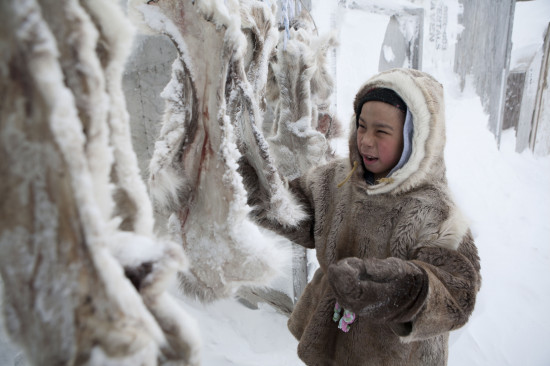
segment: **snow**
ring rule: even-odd
[[[550,207],[543,202],[550,202],[550,157],[538,158],[527,152],[520,154],[514,152],[515,140],[513,131],[507,131],[502,135],[501,149],[497,150],[493,136],[479,122],[484,120],[481,105],[473,92],[467,90],[463,95],[447,101],[448,116],[455,116],[448,121],[448,142],[446,151],[449,182],[457,200],[469,218],[481,259],[483,283],[473,315],[464,329],[451,333],[450,365],[547,365],[550,360],[550,353],[543,332],[550,324],[550,319],[545,314],[550,304],[550,220]]]
[[[446,161],[449,183],[457,203],[469,219],[481,259],[483,281],[475,310],[467,326],[451,333],[449,366],[474,365],[549,365],[550,351],[545,333],[550,327],[550,317],[545,314],[550,307],[550,179],[550,157],[536,157],[531,152],[516,153],[514,131],[504,131],[499,149],[493,136],[487,128],[488,117],[484,112],[479,98],[469,83],[461,93],[456,77],[449,69],[453,63],[440,55],[424,55],[425,70],[433,73],[445,88],[447,131]],[[182,306],[199,320],[203,340],[203,365],[266,365],[303,365],[296,355],[297,342],[286,328],[287,319],[266,305],[256,310],[248,309],[232,299],[205,306],[186,300]],[[361,22],[346,14],[339,14],[340,45],[338,58],[347,60],[337,65],[338,91],[338,112],[342,121],[348,121],[352,114],[351,103],[357,89],[377,68],[380,49],[370,45],[382,42],[384,31],[364,37],[366,18]],[[517,2],[513,38],[513,60],[516,51],[527,57],[542,44],[542,32],[550,20],[550,0]],[[330,29],[335,7],[330,5],[315,7],[312,12],[320,31]],[[373,29],[385,29],[386,19],[380,15],[364,14],[370,23],[379,24]],[[461,29],[449,26],[447,35],[457,34]],[[449,4],[449,14],[457,14],[456,4]],[[532,43],[530,51],[523,48]]]
[[[241,366],[278,365],[303,365],[296,355],[297,342],[291,335],[286,327],[287,318],[273,310],[271,306],[259,304],[259,310],[251,310],[232,300],[222,300],[212,304],[204,305],[187,299],[183,305],[186,311],[197,319],[203,336],[202,365],[237,365]]]

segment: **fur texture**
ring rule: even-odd
[[[281,41],[275,55],[270,64],[271,76],[268,85],[268,105],[274,111],[271,131],[268,143],[279,173],[289,180],[297,178],[313,167],[321,165],[334,158],[329,143],[329,139],[338,135],[340,129],[339,123],[330,111],[330,98],[334,90],[334,84],[331,76],[327,69],[326,55],[330,49],[336,45],[335,37],[331,34],[321,37],[314,35],[315,29],[310,18],[305,11],[300,16],[294,19],[290,32],[290,38],[286,43]]]
[[[291,195],[286,194],[284,183],[278,174],[268,150],[268,146],[260,131],[261,119],[260,105],[265,93],[268,60],[277,40],[273,9],[263,2],[243,0],[185,2],[166,0],[135,5],[142,15],[139,20],[153,30],[170,37],[178,49],[178,58],[173,65],[172,79],[162,94],[167,103],[163,126],[150,165],[150,188],[157,208],[169,215],[170,231],[183,247],[189,259],[189,271],[179,275],[184,292],[205,301],[231,296],[241,285],[264,286],[282,270],[289,255],[288,250],[264,239],[248,217],[250,209],[246,203],[247,192],[237,171],[240,161],[244,161],[254,172],[268,197],[269,211],[273,218],[292,226],[305,216]]]
[[[474,307],[476,295],[480,286],[480,268],[478,254],[468,227],[451,197],[446,183],[443,150],[445,141],[442,86],[427,74],[414,70],[394,69],[376,76],[365,84],[358,93],[357,98],[374,86],[388,87],[398,92],[408,105],[414,117],[413,151],[410,160],[389,179],[374,186],[367,185],[355,141],[355,122],[350,138],[350,159],[341,159],[315,169],[291,183],[290,188],[311,216],[294,228],[284,227],[269,219],[262,209],[261,196],[254,197],[257,207],[255,213],[261,224],[308,248],[315,248],[320,266],[296,306],[288,322],[289,329],[299,341],[298,354],[309,365],[445,365],[447,361],[448,343],[448,332],[465,324]],[[412,262],[426,272],[428,280],[428,293],[423,303],[415,311],[408,322],[373,321],[359,315],[348,333],[342,333],[331,319],[336,298],[325,275],[329,266],[346,257],[383,259],[393,257]],[[348,177],[354,161],[359,162],[357,169]]]
[[[2,149],[0,162],[2,202],[7,202],[0,209],[0,265],[6,299],[5,310],[10,337],[22,346],[31,364],[155,365],[169,359],[185,365],[196,365],[198,361],[198,337],[189,320],[166,291],[166,282],[186,263],[183,251],[169,242],[157,241],[152,232],[152,212],[130,143],[125,105],[121,87],[121,76],[132,35],[132,29],[120,8],[107,0],[88,2],[39,0],[1,2],[0,9],[1,47],[0,68],[5,76],[0,83],[0,132]],[[123,266],[140,279],[139,293],[124,275]],[[112,199],[113,190],[123,193],[124,203]],[[121,221],[128,231],[119,230]]]

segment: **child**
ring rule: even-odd
[[[272,221],[260,208],[255,212],[261,224],[308,248],[315,248],[320,267],[298,301],[288,322],[289,329],[299,341],[298,355],[308,365],[443,365],[447,364],[449,332],[464,325],[472,312],[481,281],[479,259],[470,231],[453,202],[446,181],[443,154],[445,139],[442,86],[428,74],[409,69],[393,69],[374,76],[360,89],[354,101],[355,119],[350,138],[350,157],[313,169],[304,176],[290,183],[291,190],[301,202],[310,216],[296,227],[289,228]],[[250,201],[262,205],[257,198]]]

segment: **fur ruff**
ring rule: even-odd
[[[385,87],[396,91],[406,103],[413,117],[414,128],[412,144],[413,148],[412,153],[408,161],[403,167],[392,174],[392,181],[386,180],[376,185],[368,187],[369,194],[377,194],[388,193],[397,194],[409,191],[423,183],[434,173],[441,174],[436,170],[444,170],[443,159],[445,140],[445,123],[442,86],[437,81],[427,74],[419,74],[416,70],[406,69],[394,69],[377,75],[369,80],[361,87],[355,102],[361,99],[359,95],[375,87]],[[349,142],[356,144],[353,134],[353,142]],[[355,130],[355,115],[353,121]],[[358,158],[353,154],[353,158]]]

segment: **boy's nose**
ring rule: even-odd
[[[369,133],[365,133],[362,137],[360,142],[362,146],[369,147],[373,146],[373,142],[374,140],[370,134]]]

